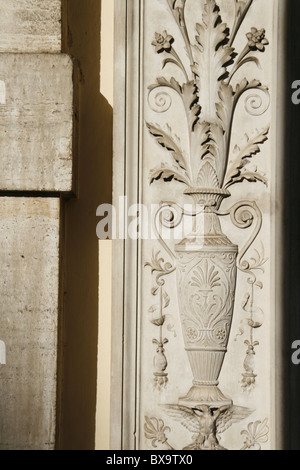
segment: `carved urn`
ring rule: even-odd
[[[180,403],[189,406],[204,404],[217,407],[232,404],[231,400],[225,397],[218,387],[218,380],[227,349],[233,314],[237,270],[236,263],[238,247],[231,242],[222,231],[217,211],[223,199],[231,195],[227,190],[188,189],[186,193],[192,196],[196,204],[204,206],[203,223],[198,233],[194,233],[182,240],[175,248],[177,259],[177,276],[179,307],[185,347],[194,378],[192,386],[186,396],[180,399]]]
[[[264,113],[269,104],[269,89],[256,79],[240,78],[246,64],[259,65],[258,53],[263,53],[268,43],[264,29],[251,28],[244,38],[244,47],[241,38],[235,48],[237,36],[253,1],[234,1],[236,21],[230,27],[222,21],[221,10],[215,0],[206,0],[201,15],[199,2],[165,0],[180,33],[173,37],[168,31],[156,32],[152,43],[157,53],[164,57],[162,68],[166,76],[158,76],[153,84],[149,86],[149,104],[153,111],[164,115],[176,100],[178,112],[182,113],[182,122],[174,121],[174,127],[162,119],[162,125],[147,121],[146,125],[150,133],[164,151],[167,159],[150,171],[150,184],[160,181],[166,184],[186,185],[185,194],[193,198],[195,205],[202,205],[203,210],[202,225],[175,246],[175,257],[160,237],[160,241],[165,250],[176,262],[179,309],[185,345],[194,379],[192,386],[185,397],[180,398],[180,403],[192,408],[198,405],[206,405],[220,407],[233,404],[231,400],[225,397],[218,387],[218,381],[228,344],[233,315],[237,268],[247,271],[248,264],[240,263],[248,248],[239,250],[222,231],[219,211],[222,201],[230,195],[228,187],[245,182],[268,184],[265,176],[252,163],[252,159],[260,152],[260,148],[268,139],[269,127],[254,131],[253,135],[236,136],[232,130],[240,100],[246,96],[244,109],[254,117]],[[240,201],[228,212],[234,225],[241,228],[250,227],[258,211],[254,203]],[[181,54],[176,51],[184,43],[185,47]],[[199,21],[190,25],[189,20],[195,17]],[[153,270],[162,273],[162,267]],[[248,67],[247,74],[253,70]],[[256,236],[252,237],[249,246]]]

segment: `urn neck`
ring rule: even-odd
[[[231,195],[229,191],[225,189],[205,188],[188,188],[184,193],[192,197],[195,205],[201,206],[204,208],[204,212],[210,212],[214,213],[219,210],[221,204],[223,199],[227,198]]]
[[[186,238],[176,245],[176,251],[193,251],[201,247],[210,247],[210,249],[224,249],[225,246],[231,250],[236,251],[236,246],[232,244],[223,232],[218,214],[217,213],[224,198],[230,197],[229,191],[221,189],[189,188],[184,193],[193,197],[194,203],[194,212],[201,215],[195,218],[194,223],[193,232],[189,234]]]

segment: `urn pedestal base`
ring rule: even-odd
[[[224,395],[221,391],[217,385],[193,385],[189,391],[186,396],[179,398],[179,405],[186,406],[190,408],[196,408],[203,405],[206,405],[212,408],[219,408],[225,406],[232,406],[233,404],[232,400]]]

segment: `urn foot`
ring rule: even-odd
[[[218,387],[217,385],[193,385],[189,391],[186,396],[179,398],[179,405],[186,406],[190,408],[196,407],[200,405],[206,405],[210,407],[214,407],[219,408],[225,406],[232,406],[233,404],[232,400],[224,395]]]

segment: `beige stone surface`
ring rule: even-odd
[[[70,191],[72,186],[72,156],[73,104],[72,61],[67,55],[59,54],[2,54],[0,62],[0,79],[2,83],[0,98],[0,127],[1,131],[0,148],[0,190],[25,190]]]
[[[61,48],[61,0],[0,0],[0,52],[60,52]]]
[[[112,110],[107,101],[100,93],[100,23],[101,2],[97,0],[67,0],[65,14],[69,21],[64,30],[64,42],[67,51],[80,66],[80,74],[74,73],[74,83],[79,104],[78,109],[78,138],[76,165],[78,169],[76,185],[79,198],[65,199],[63,207],[65,235],[62,250],[64,275],[63,284],[64,299],[63,310],[63,327],[60,351],[61,355],[61,373],[58,382],[58,388],[61,398],[58,402],[61,413],[57,426],[57,450],[90,450],[95,448],[95,427],[97,368],[98,317],[98,277],[98,241],[96,233],[96,208],[103,202],[107,203],[111,202],[112,146]],[[106,363],[106,355],[101,359]]]
[[[50,449],[54,448],[56,403],[57,337],[59,254],[59,198],[0,198],[0,322],[0,339],[6,343],[6,365],[0,365],[0,450],[24,449],[29,450]]]

